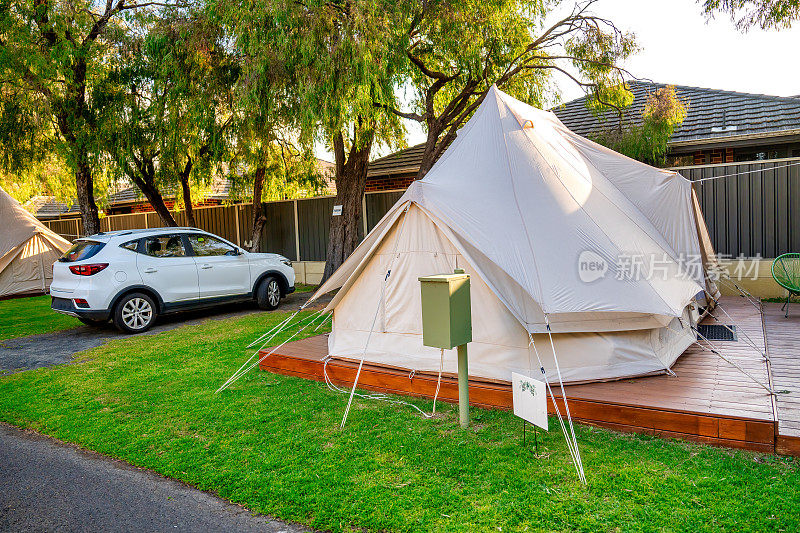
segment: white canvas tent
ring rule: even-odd
[[[46,292],[52,280],[52,265],[72,244],[46,227],[1,188],[0,190],[0,247],[0,297],[25,293]]]
[[[696,298],[717,292],[705,274],[712,251],[703,219],[689,182],[679,174],[644,165],[571,133],[553,114],[530,107],[493,87],[476,113],[424,179],[415,182],[348,259],[312,298],[339,288],[328,309],[333,311],[333,331],[329,339],[329,354],[424,371],[439,371],[440,351],[422,345],[419,277],[464,268],[472,280],[473,341],[469,346],[470,375],[509,381],[512,372],[527,374],[539,369],[538,355],[551,380],[556,361],[546,332],[549,323],[564,382],[606,380],[666,371],[695,339],[691,328],[697,320]],[[445,354],[444,371],[455,372],[455,354]],[[582,271],[591,262],[593,271]]]

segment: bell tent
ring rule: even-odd
[[[441,351],[423,345],[419,277],[463,268],[471,277],[473,340],[469,346],[469,369],[472,376],[508,381],[512,372],[529,374],[543,366],[548,380],[555,379],[556,363],[564,382],[598,381],[665,372],[696,338],[692,330],[705,294],[716,296],[718,291],[706,274],[714,255],[691,183],[677,173],[644,165],[572,133],[551,113],[531,107],[492,87],[477,111],[424,179],[414,182],[341,267],[323,284],[313,298],[339,288],[327,309],[333,311],[333,330],[329,338],[329,355],[422,371],[440,371]],[[456,355],[444,354],[444,372],[456,372]]]
[[[9,195],[0,188],[0,223],[4,229],[0,233],[0,297],[28,293],[46,292],[52,280],[52,265],[72,244],[46,227]]]

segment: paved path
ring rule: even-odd
[[[191,531],[296,532],[309,530],[296,524],[282,522],[260,515],[254,516],[245,509],[179,482],[40,435],[0,424],[0,531],[101,531],[172,532]]]
[[[99,346],[113,339],[125,338],[132,335],[122,333],[110,324],[102,327],[83,326],[68,330],[0,341],[0,376],[4,372],[51,366],[70,362],[76,353]],[[217,320],[261,312],[254,303],[238,303],[209,309],[166,315],[158,319],[156,325],[143,335],[149,335],[191,324],[196,324],[211,319]],[[295,311],[314,293],[306,292],[289,294],[275,312]],[[329,301],[330,295],[319,301],[324,302]]]

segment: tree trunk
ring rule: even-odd
[[[181,185],[186,216],[188,225],[192,227],[196,227],[196,223],[193,210],[191,198],[191,193],[189,183],[189,178],[193,164],[192,156],[187,156],[187,161],[185,166],[179,177]]]
[[[422,179],[432,167],[438,159],[442,153],[456,137],[456,128],[450,128],[445,135],[441,137],[445,129],[439,121],[428,121],[428,136],[426,140],[425,147],[418,171],[415,179]]]
[[[258,252],[259,250],[262,232],[266,219],[263,208],[262,197],[263,186],[266,170],[264,166],[260,166],[255,170],[253,185],[253,219],[250,250],[252,252]]]
[[[370,152],[375,133],[371,130],[355,131],[354,140],[345,161],[344,140],[342,134],[338,132],[334,139],[334,147],[336,163],[336,181],[337,194],[335,204],[343,206],[341,215],[331,216],[329,240],[323,282],[329,278],[349,256],[361,241],[363,237],[362,200],[364,193]]]
[[[152,176],[141,176],[130,171],[128,174],[147,199],[150,204],[161,219],[164,225],[172,227],[177,227],[178,225],[171,212],[164,203],[162,195],[155,185]]]
[[[81,135],[76,133],[89,126],[85,122],[86,110],[85,89],[86,66],[85,60],[81,59],[74,64],[72,75],[72,83],[66,85],[66,97],[60,104],[61,110],[57,113],[56,120],[60,133],[67,143],[75,159],[75,169],[76,191],[83,224],[83,235],[92,235],[101,231],[98,209],[94,198],[92,169],[89,164],[89,156],[87,147]]]
[[[438,135],[441,132],[429,131],[419,168],[415,179],[422,179],[432,167],[436,160],[436,151]]]
[[[75,174],[77,195],[78,201],[80,208],[83,225],[83,233],[87,236],[99,233],[101,229],[98,211],[93,192],[93,182],[91,170],[85,158],[80,158]]]

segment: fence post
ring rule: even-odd
[[[76,229],[75,231],[76,239],[80,237],[80,225],[79,220],[77,217],[75,220],[74,218]]]
[[[366,195],[366,191],[362,196],[362,215],[363,235],[366,236],[368,232],[367,210]]]
[[[296,261],[300,262],[300,248],[299,229],[299,225],[298,206],[297,199],[293,199],[293,203],[294,219],[295,241]]]
[[[239,205],[234,205],[235,222],[236,234],[236,244],[241,247],[241,234],[239,222]]]

